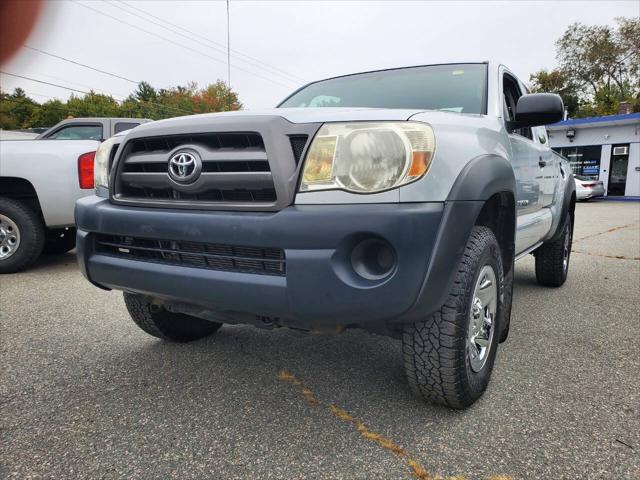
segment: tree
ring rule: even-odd
[[[157,97],[157,93],[155,89],[148,83],[143,81],[139,83],[136,91],[132,94],[135,99],[141,102],[145,102],[154,101]]]
[[[178,86],[173,88],[160,90],[158,96],[158,102],[163,107],[159,112],[164,118],[185,115],[195,112],[193,108],[193,97],[198,90],[197,83],[191,82],[185,86]]]
[[[569,116],[572,117],[576,115],[580,106],[578,91],[577,87],[570,77],[565,71],[557,69],[550,71],[542,69],[535,73],[530,75],[531,88],[533,92],[546,92],[559,94],[563,100],[565,108]]]
[[[26,95],[23,89],[17,87],[11,95],[0,92],[1,103],[0,104],[0,128],[11,129],[28,128],[30,118],[34,110],[38,107],[37,103]]]
[[[92,91],[90,93],[80,97],[72,95],[67,102],[67,108],[72,111],[74,116],[93,117],[112,117],[119,116],[119,111],[120,107],[118,103],[113,97],[96,93]]]
[[[556,42],[557,57],[560,72],[575,85],[581,103],[585,106],[579,109],[578,116],[595,113],[599,115],[617,113],[620,102],[625,101],[631,102],[637,110],[640,106],[640,19],[616,18],[616,27],[606,26],[590,26],[574,22]]]
[[[195,82],[191,82],[186,85],[157,90],[147,82],[141,82],[135,91],[120,103],[110,96],[96,93],[92,91],[82,96],[72,94],[67,101],[52,100],[39,104],[28,97],[22,89],[16,89],[12,95],[0,91],[0,128],[11,129],[34,127],[48,127],[71,115],[77,117],[140,117],[154,119],[160,119],[192,114],[241,109],[242,105],[236,92],[229,89],[223,81],[219,80],[203,89],[199,89]]]
[[[193,110],[199,113],[224,111],[231,110],[238,110],[242,108],[242,105],[239,101],[237,94],[228,88],[225,82],[218,80],[217,82],[208,86],[204,89],[196,93],[193,97]]]
[[[71,115],[71,112],[67,106],[61,101],[57,99],[53,99],[42,104],[37,107],[32,114],[29,120],[30,125],[42,127],[50,127]]]

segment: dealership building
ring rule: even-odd
[[[574,174],[593,179],[603,180],[607,196],[640,197],[640,113],[616,115],[566,120],[547,126],[551,147],[570,161]]]

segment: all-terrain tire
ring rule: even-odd
[[[25,205],[21,202],[12,198],[0,197],[0,214],[6,218],[17,227],[19,234],[19,243],[17,243],[16,249],[12,254],[0,259],[0,273],[13,273],[25,269],[35,262],[40,255],[42,251],[45,239],[45,229],[43,223],[38,214]]]
[[[63,254],[75,248],[76,242],[76,229],[72,227],[56,229],[48,229],[46,232],[46,238],[43,251],[44,254],[53,255]]]
[[[534,253],[535,259],[535,270],[537,282],[541,285],[552,287],[558,287],[564,284],[567,278],[572,244],[573,228],[573,218],[571,213],[568,213],[562,229],[562,235],[558,238],[550,242],[545,243],[538,248]]]
[[[503,294],[503,271],[500,247],[492,231],[488,227],[474,226],[457,269],[455,279],[448,296],[442,308],[423,321],[406,325],[403,334],[403,350],[405,371],[412,391],[425,400],[458,409],[466,408],[475,402],[484,392],[489,382],[498,345]],[[471,369],[468,339],[470,329],[473,295],[481,272],[485,266],[490,266],[495,272],[497,295],[497,309],[493,324],[494,333],[487,348],[486,361],[478,372]]]
[[[124,299],[128,312],[133,320],[142,330],[151,335],[165,340],[179,342],[187,342],[203,338],[216,332],[222,325],[221,323],[213,322],[188,315],[179,313],[170,312],[160,306],[153,304],[143,296],[124,292]]]

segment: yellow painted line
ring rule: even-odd
[[[282,370],[277,375],[278,379],[300,388],[305,399],[310,406],[324,405],[336,417],[342,421],[352,425],[362,437],[374,443],[402,459],[406,464],[415,478],[419,480],[467,480],[467,477],[459,476],[452,476],[444,478],[439,475],[433,475],[426,470],[419,462],[414,459],[399,445],[382,435],[371,430],[360,420],[354,417],[345,410],[333,404],[324,404],[318,400],[313,391],[294,375],[288,371]],[[487,477],[487,480],[513,480],[512,477],[499,475]]]

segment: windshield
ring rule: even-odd
[[[357,74],[315,82],[295,93],[279,105],[279,107],[349,107],[398,108],[453,111],[454,112],[480,114],[486,112],[486,64],[448,64],[405,68]]]

